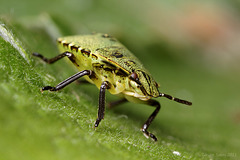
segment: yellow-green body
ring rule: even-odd
[[[109,92],[112,94],[116,94],[124,97],[130,101],[137,102],[138,100],[142,101],[146,101],[154,97],[159,97],[158,85],[153,79],[149,72],[144,68],[142,64],[128,49],[115,39],[108,35],[99,33],[98,34],[75,36],[63,37],[58,39],[59,50],[62,52],[70,51],[75,57],[69,60],[81,71],[84,70],[92,70],[95,74],[91,76],[85,76],[86,80],[94,84],[99,88],[104,81],[108,81],[110,85]],[[131,77],[132,72],[137,73],[138,81],[133,80]]]

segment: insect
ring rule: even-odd
[[[157,141],[156,136],[148,131],[150,125],[158,113],[161,107],[159,102],[151,98],[164,97],[186,105],[192,105],[192,103],[188,101],[173,97],[167,94],[162,93],[158,91],[159,85],[150,74],[143,66],[141,62],[124,46],[114,38],[107,34],[96,33],[91,35],[70,36],[66,37],[58,38],[57,42],[61,54],[53,58],[49,59],[38,53],[33,53],[34,56],[38,57],[47,63],[51,64],[67,56],[68,60],[78,68],[79,72],[58,84],[55,87],[49,86],[42,87],[42,91],[48,90],[51,91],[57,91],[62,89],[71,83],[82,77],[89,82],[96,85],[100,90],[99,96],[98,115],[94,125],[94,127],[98,127],[99,124],[104,117],[105,107],[105,91],[107,90],[112,94],[122,97],[120,100],[110,103],[111,106],[117,105],[127,101],[146,104],[155,107],[155,109],[142,126],[141,130],[146,137],[151,139]]]

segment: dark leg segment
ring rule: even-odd
[[[71,58],[73,55],[73,54],[69,52],[65,52],[61,54],[60,54],[57,56],[53,58],[49,59],[38,53],[32,53],[32,55],[38,57],[44,61],[45,62],[49,64],[51,64],[61,59],[66,56],[71,59]]]
[[[158,113],[161,107],[159,102],[158,102],[154,100],[150,100],[146,103],[152,106],[156,107],[156,109],[154,111],[149,117],[145,123],[144,123],[142,128],[141,129],[144,135],[148,138],[150,137],[151,138],[155,141],[157,141],[157,140],[156,136],[149,132],[147,130],[150,125]]]
[[[47,86],[42,88],[42,91],[47,90],[53,91],[57,91],[63,88],[79,78],[83,76],[88,75],[90,76],[92,73],[92,71],[90,70],[85,70],[80,72],[79,72],[72,76],[60,83],[55,87]]]
[[[100,122],[104,117],[105,107],[105,90],[108,89],[109,89],[109,87],[108,82],[104,81],[101,85],[100,89],[99,100],[98,116],[98,118],[97,118],[94,126],[97,127],[98,127],[98,126]]]
[[[110,109],[116,106],[125,102],[127,102],[127,99],[123,98],[122,99],[115,101],[111,102],[108,104],[108,108],[110,108]]]

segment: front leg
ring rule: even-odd
[[[152,114],[151,114],[147,120],[143,125],[141,129],[141,130],[146,137],[149,138],[149,137],[153,139],[155,141],[157,141],[157,139],[155,135],[147,131],[148,128],[158,113],[161,107],[160,103],[158,101],[152,100],[148,100],[147,103],[148,105],[156,107],[156,108]]]
[[[110,88],[109,82],[105,81],[101,84],[100,88],[99,99],[98,117],[99,118],[97,118],[94,126],[97,127],[98,127],[98,126],[100,122],[104,117],[105,107],[105,90]]]

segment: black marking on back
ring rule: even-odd
[[[128,62],[130,62],[134,64],[137,64],[132,60],[128,60]]]
[[[123,54],[119,52],[116,52],[111,55],[117,58],[119,58],[123,57]]]
[[[80,48],[76,46],[72,46],[69,48],[73,51],[74,49],[77,53],[78,52],[78,48]]]
[[[86,49],[82,49],[81,52],[82,53],[87,56],[89,57],[91,52],[90,50]]]
[[[63,47],[67,47],[67,49],[70,43],[65,43],[67,42],[63,43]]]

